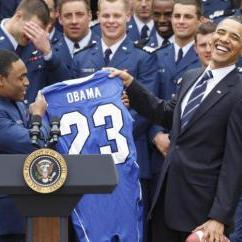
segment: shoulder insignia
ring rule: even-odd
[[[145,51],[149,53],[154,53],[152,52],[156,51],[156,49],[152,47],[148,46],[144,46],[143,49]]]
[[[242,73],[242,67],[237,67],[237,71],[240,73]]]
[[[178,85],[180,85],[182,81],[182,77],[180,78],[176,81],[177,86]]]
[[[95,41],[93,41],[90,43],[85,47],[74,52],[74,56],[75,55],[78,53],[91,48],[95,46],[97,42]]]
[[[148,43],[150,39],[149,38],[145,38],[145,39],[138,40],[134,42],[134,46],[138,48],[142,48],[141,49],[148,44]]]

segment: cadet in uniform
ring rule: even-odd
[[[127,10],[128,5],[126,0],[117,0],[113,2],[106,0],[102,0],[100,4],[105,4],[106,8],[101,11],[99,17],[102,33],[102,38],[96,43],[78,52],[74,56],[74,63],[76,70],[76,77],[80,77],[87,76],[102,68],[102,67],[109,66],[125,69],[137,78],[137,80],[147,87],[151,91],[156,92],[157,66],[157,60],[155,55],[148,53],[144,50],[136,47],[134,43],[126,36],[126,24],[130,17]],[[146,211],[148,209],[149,199],[149,182],[151,177],[150,170],[150,163],[147,139],[147,132],[149,128],[149,123],[135,112],[131,109],[131,113],[135,121],[134,124],[134,131],[133,133],[137,151],[138,159],[137,161],[140,167],[140,176],[144,199],[145,209]],[[126,6],[124,10],[116,9],[116,5]]]

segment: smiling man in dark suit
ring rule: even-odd
[[[242,79],[236,69],[235,64],[242,50],[242,17],[229,17],[219,24],[212,38],[211,44],[212,52],[211,60],[208,67],[204,70],[203,68],[191,70],[184,74],[180,91],[174,100],[167,102],[158,99],[152,96],[127,73],[119,70],[113,70],[112,76],[119,75],[124,81],[129,98],[130,104],[137,111],[154,122],[173,128],[170,137],[171,142],[169,150],[161,172],[157,190],[154,196],[151,209],[152,221],[153,242],[183,242],[190,231],[195,230],[204,230],[204,240],[211,242],[222,242],[223,234],[227,234],[232,222],[235,209],[241,193],[242,175],[242,164],[241,160],[242,152],[242,127],[241,123],[242,111]],[[205,75],[210,76],[205,79]]]

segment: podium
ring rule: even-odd
[[[23,164],[27,155],[0,155],[1,164],[0,175],[0,194],[9,194],[15,201],[16,205],[20,210],[23,216],[27,217],[27,231],[26,242],[68,242],[68,217],[73,209],[80,199],[82,194],[95,193],[111,193],[117,184],[118,179],[116,169],[111,155],[63,155],[64,158],[67,164],[68,175],[65,183],[60,189],[55,192],[47,194],[41,194],[33,191],[25,183],[23,175]]]

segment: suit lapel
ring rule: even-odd
[[[20,115],[25,127],[27,127],[27,111],[23,103],[19,102],[17,102],[15,103],[18,111]]]
[[[90,60],[92,64],[93,67],[97,69],[99,69],[105,66],[104,58],[103,53],[102,47],[101,45],[101,41],[98,41],[95,47],[95,48],[92,49],[90,55]]]
[[[174,112],[174,118],[175,122],[173,126],[174,135],[175,134],[179,134],[180,132],[180,128],[181,110],[181,104],[183,100],[183,99],[187,92],[195,82],[202,73],[203,73],[204,69],[202,68],[201,68],[192,76],[186,77],[183,79],[187,80],[182,83],[182,87],[178,96],[177,105],[176,104],[176,109]],[[191,78],[191,80],[188,79]]]
[[[229,74],[216,85],[213,89],[203,101],[200,105],[196,111],[194,116],[191,119],[187,125],[182,131],[181,134],[186,131],[190,127],[195,124],[197,120],[198,120],[207,112],[223,97],[229,92],[231,86],[234,86],[236,83],[236,78],[232,78],[235,77],[236,70],[233,71],[233,72]]]
[[[198,58],[193,48],[194,47],[191,47],[184,57],[181,60],[178,64],[177,66],[176,64],[176,73],[182,73],[184,69],[185,69],[194,62],[195,62],[199,59]],[[175,54],[174,55],[175,57]]]
[[[109,64],[109,66],[112,66],[119,67],[123,61],[124,62],[128,58],[130,51],[129,52],[130,46],[130,45],[127,40],[127,37],[119,47],[111,60]]]

